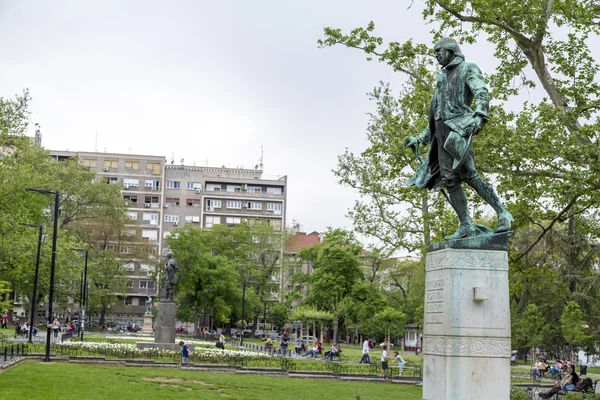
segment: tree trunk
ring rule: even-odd
[[[333,331],[334,339],[333,337],[334,343],[335,344],[339,343],[338,342],[338,319],[337,314],[334,318],[333,323]]]
[[[105,323],[105,319],[106,311],[107,307],[103,305],[101,309],[100,320],[99,324],[101,328],[102,327],[103,327]]]

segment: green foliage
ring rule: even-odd
[[[383,333],[386,338],[386,344],[389,344],[390,338],[400,335],[403,331],[403,326],[408,322],[405,314],[390,307],[386,307],[374,316],[375,323],[378,328],[379,333]]]
[[[355,284],[364,278],[361,268],[360,254],[362,249],[355,241],[353,236],[348,232],[338,229],[329,229],[324,236],[323,243],[302,250],[299,254],[301,258],[311,261],[314,269],[313,273],[305,277],[305,281],[310,284],[306,300],[307,304],[313,305],[318,309],[326,311],[332,314],[333,322],[334,340],[337,341],[338,331],[338,325],[341,315],[343,301],[352,291]]]
[[[291,312],[287,304],[285,303],[273,302],[275,303],[269,303],[268,306],[267,320],[271,322],[274,327],[278,329],[282,329],[287,323],[290,320]],[[266,327],[265,329],[270,329]]]
[[[588,328],[583,317],[583,314],[578,304],[570,300],[565,306],[562,314],[560,318],[562,332],[565,339],[571,346],[575,346],[581,344],[588,338],[588,333],[587,335]]]
[[[510,400],[528,400],[530,399],[529,395],[527,391],[521,388],[514,387],[512,388],[511,389],[510,396]]]
[[[12,302],[6,300],[5,295],[11,292],[12,290],[9,282],[1,281],[0,282],[0,313],[3,313],[12,310],[13,306]]]
[[[540,311],[535,304],[529,304],[526,311],[521,316],[518,322],[516,331],[515,332],[515,336],[523,342],[525,346],[535,348],[542,343],[542,332],[545,326],[544,318]]]

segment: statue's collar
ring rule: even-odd
[[[457,66],[464,61],[462,58],[458,57],[454,57],[454,59],[443,69],[451,69]]]

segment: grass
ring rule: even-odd
[[[394,385],[383,383],[365,383],[238,375],[171,369],[123,367],[77,364],[28,362],[19,365],[2,374],[2,381],[11,384],[3,385],[2,398],[21,398],[46,400],[51,399],[84,399],[88,400],[117,398],[138,399],[175,399],[179,400],[194,399],[263,399],[267,398],[288,399],[332,398],[353,399],[360,395],[361,400],[388,398],[400,398],[406,400],[421,400],[421,388],[407,385]]]

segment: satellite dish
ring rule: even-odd
[[[180,162],[183,166],[184,162],[184,158],[183,157],[180,161]]]

